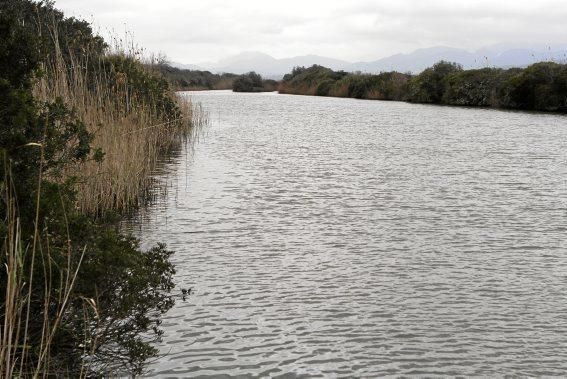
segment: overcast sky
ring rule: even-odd
[[[245,51],[262,51],[278,58],[310,54],[322,55],[350,61],[373,60],[401,52],[409,52],[418,48],[442,45],[473,50],[486,45],[508,42],[546,43],[552,46],[567,43],[567,0],[296,0],[56,0],[56,6],[70,16],[82,17],[93,22],[102,35],[111,30],[121,36],[125,29],[133,33],[136,42],[155,53],[164,52],[170,60],[182,63],[196,63],[215,60]]]

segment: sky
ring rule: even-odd
[[[110,33],[120,38],[128,32],[138,44],[150,52],[165,54],[171,61],[188,64],[216,61],[225,57],[247,51],[259,51],[280,58],[311,54],[321,55],[353,62],[379,59],[393,54],[410,52],[416,49],[437,46],[459,47],[472,51],[484,46],[501,43],[537,43],[552,46],[567,43],[567,0],[294,0],[56,0],[55,5],[69,16],[79,17],[93,22],[96,31],[105,37]]]

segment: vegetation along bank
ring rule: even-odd
[[[219,74],[203,71],[177,69],[165,64],[158,65],[159,70],[176,90],[200,90],[231,89],[236,92],[252,92],[277,91],[284,94],[291,94],[402,101],[433,104],[488,107],[510,109],[556,112],[567,112],[567,65],[553,62],[540,62],[525,68],[489,68],[464,70],[459,64],[441,61],[417,75],[393,71],[376,74],[350,73],[343,71],[334,71],[323,66],[297,67],[280,81],[264,80],[259,74],[252,72],[240,75],[227,73]]]
[[[182,91],[218,90],[227,90],[232,89],[234,81],[239,77],[239,75],[230,73],[214,74],[209,71],[193,70],[176,68],[165,62],[158,62],[153,66],[157,70],[164,76],[175,90]]]
[[[161,317],[174,303],[172,276],[175,270],[170,261],[171,252],[162,244],[148,250],[141,250],[137,240],[120,232],[116,224],[124,211],[145,201],[154,183],[151,175],[160,157],[179,148],[202,118],[196,109],[176,96],[168,83],[149,60],[142,60],[140,51],[111,46],[93,33],[88,22],[65,16],[50,3],[27,0],[7,0],[0,3],[0,234],[2,267],[0,273],[1,318],[0,331],[0,377],[135,375],[143,372],[146,361],[158,353],[152,344],[161,334]]]
[[[235,92],[272,92],[277,90],[278,82],[274,80],[264,79],[258,74],[253,71],[240,75],[229,73],[214,74],[208,71],[193,70],[176,68],[165,62],[160,62],[152,66],[157,70],[165,77],[173,88],[179,91],[219,90],[227,90],[231,89]]]
[[[284,77],[279,86],[279,93],[366,99],[389,100],[449,105],[475,106],[538,111],[567,112],[567,65],[551,62],[536,63],[526,68],[513,68],[509,69],[489,68],[470,70],[463,70],[459,64],[442,61],[416,75],[394,72],[386,72],[378,74],[349,73],[342,71],[336,71],[317,65],[308,68],[298,67]]]

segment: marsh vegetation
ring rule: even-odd
[[[88,22],[66,17],[51,4],[22,0],[11,0],[0,3],[0,202],[1,274],[0,377],[95,376],[109,373],[134,375],[142,372],[146,361],[157,353],[152,344],[161,334],[161,316],[174,304],[171,253],[163,244],[142,251],[135,238],[121,233],[116,224],[124,211],[143,203],[154,182],[151,175],[160,157],[183,144],[204,118],[200,109],[176,96],[165,79],[154,70],[151,59],[145,59],[140,49],[118,39],[109,44],[94,34]]]

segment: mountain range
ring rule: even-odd
[[[398,54],[368,62],[357,62],[353,63],[337,59],[314,55],[309,55],[278,59],[260,52],[244,52],[240,54],[228,57],[217,62],[208,62],[192,65],[173,63],[176,67],[194,70],[206,70],[217,73],[228,72],[239,74],[251,71],[255,71],[266,78],[279,79],[297,66],[309,66],[316,64],[328,67],[334,70],[344,70],[350,72],[360,71],[370,73],[376,73],[384,71],[392,71],[418,73],[437,62],[443,60],[459,63],[466,69],[489,67],[524,67],[539,61],[554,61],[562,63],[567,63],[567,44],[552,47],[543,45],[515,44],[499,44],[482,48],[473,52],[458,48],[440,46],[421,49],[405,54]]]
[[[310,66],[314,64],[321,65],[336,70],[342,69],[350,64],[349,62],[315,55],[308,55],[289,58],[277,59],[267,54],[259,52],[244,52],[240,54],[228,57],[216,62],[208,62],[191,65],[172,63],[175,67],[194,70],[206,70],[217,73],[229,72],[239,74],[254,71],[260,74],[266,78],[279,79],[285,74],[290,72],[295,66]]]

